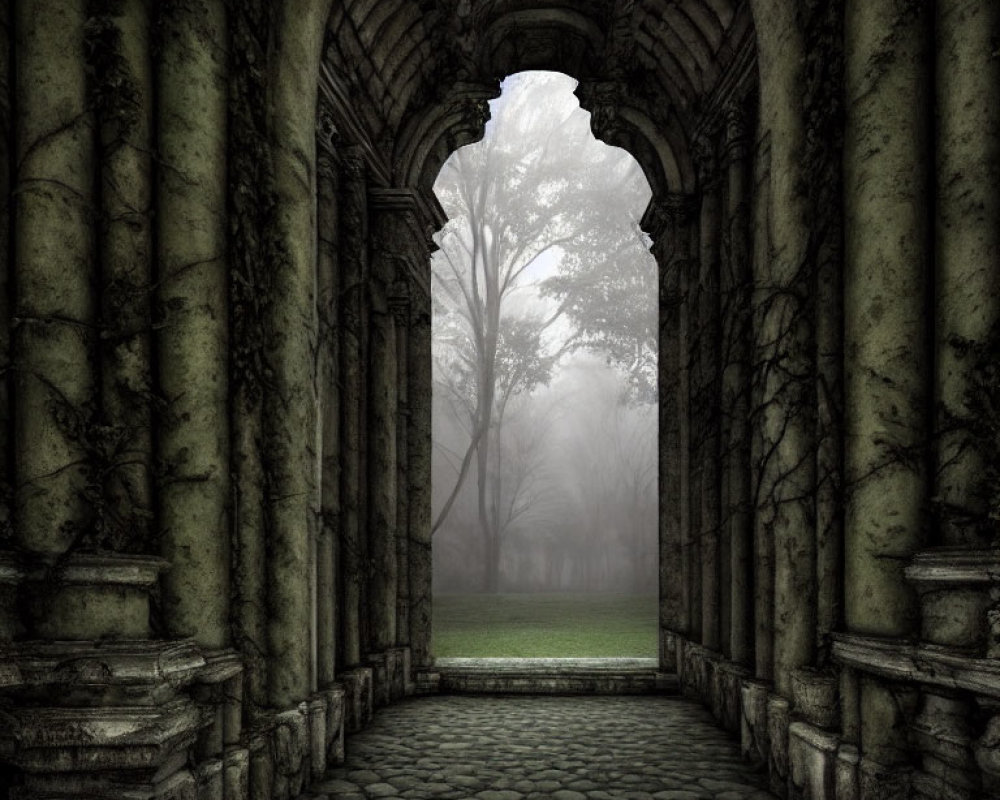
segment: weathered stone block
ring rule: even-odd
[[[234,747],[227,750],[224,757],[223,792],[223,800],[249,800],[250,782],[250,751],[245,748]]]
[[[22,588],[30,598],[28,605],[34,638],[55,640],[120,639],[144,639],[149,637],[149,590],[156,584],[160,573],[170,565],[163,559],[147,556],[76,554],[57,567],[43,565],[27,571]]]
[[[790,725],[788,734],[789,782],[790,796],[795,800],[836,800],[836,772],[839,737],[802,721],[796,721]]]
[[[838,748],[836,770],[836,800],[859,800],[860,792],[858,771],[860,758],[857,748],[852,745],[843,744]]]
[[[344,759],[345,692],[342,686],[338,685],[323,692],[327,704],[326,717],[326,734],[325,738],[326,754],[326,759],[328,766],[342,763]]]
[[[388,690],[390,702],[397,701],[406,695],[406,689],[408,674],[408,648],[403,647],[389,648],[386,654],[386,659],[388,673],[387,678]]]
[[[359,731],[367,725],[373,714],[372,670],[368,666],[347,671],[338,675],[338,681],[344,687],[345,695],[345,729],[349,734]]]
[[[677,636],[671,631],[660,628],[659,653],[660,670],[664,672],[676,672],[678,668],[677,645]]]
[[[874,762],[862,755],[859,767],[859,774],[860,800],[911,800],[911,770],[905,766],[890,767]]]
[[[389,658],[388,653],[368,654],[366,661],[371,670],[372,699],[375,708],[382,708],[390,702],[389,668]]]
[[[275,795],[287,791],[290,797],[295,797],[300,793],[309,773],[309,741],[308,708],[305,702],[294,708],[275,715],[274,740]]]
[[[441,677],[439,672],[432,670],[419,670],[415,673],[414,692],[417,695],[437,694],[440,690],[440,683]]]
[[[780,798],[786,798],[788,794],[789,764],[788,753],[788,731],[790,722],[789,703],[785,698],[773,694],[768,697],[767,720],[769,747],[768,769],[771,791]]]
[[[250,757],[249,794],[250,800],[272,800],[275,780],[274,768],[273,745],[269,735],[256,735],[249,742]]]
[[[913,800],[977,800],[981,797],[993,797],[992,793],[983,795],[966,788],[958,788],[937,776],[918,771],[911,775],[910,796]]]
[[[717,668],[719,689],[719,707],[721,724],[731,733],[737,734],[741,733],[741,704],[742,682],[744,678],[748,677],[748,670],[741,666],[727,661],[719,664]]]
[[[327,767],[327,726],[326,722],[327,706],[327,700],[325,696],[316,696],[307,703],[308,713],[310,768],[311,780],[316,781],[323,776]]]
[[[1000,797],[1000,714],[991,718],[983,733],[974,745],[974,751],[977,764],[981,770],[984,790]]]
[[[1000,571],[1000,563],[995,552],[964,547],[940,547],[916,554],[905,572],[907,578],[916,588],[920,596],[921,610],[921,638],[932,644],[972,649],[980,654],[986,650],[989,627],[988,615],[991,604],[990,590],[995,584],[995,577]]]
[[[795,713],[814,726],[831,730],[836,729],[839,725],[839,713],[838,700],[840,683],[838,674],[806,668],[793,671],[791,678],[793,700]]]
[[[741,751],[743,758],[752,763],[764,765],[768,762],[770,749],[767,720],[768,719],[767,704],[770,688],[770,683],[754,679],[742,679],[741,684]]]
[[[971,704],[968,700],[935,692],[924,690],[921,697],[921,710],[911,727],[913,741],[922,756],[923,772],[936,776],[949,785],[975,789],[981,784],[980,771],[976,763],[970,726]]]
[[[199,763],[195,769],[195,776],[197,787],[196,800],[220,800],[224,793],[224,764],[222,758],[214,758]]]

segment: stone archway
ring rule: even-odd
[[[646,220],[661,268],[661,567],[681,580],[661,582],[661,663],[741,738],[747,756],[766,763],[775,791],[810,796],[986,797],[998,790],[996,524],[989,517],[997,432],[968,396],[991,391],[975,356],[996,359],[1000,77],[1000,7],[992,0],[785,2],[713,0],[432,0],[291,2],[18,0],[0,8],[0,192],[0,527],[0,758],[22,798],[130,793],[138,797],[292,798],[342,752],[342,732],[365,725],[375,704],[435,688],[429,647],[429,313],[426,274],[432,231],[442,221],[428,188],[448,152],[480,135],[485,100],[506,71],[545,66],[577,77],[599,135],[639,159],[655,192]]]

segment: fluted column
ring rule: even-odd
[[[203,3],[165,5],[160,12],[160,56],[158,68],[158,150],[163,168],[159,170],[157,229],[159,303],[164,315],[157,339],[160,390],[171,404],[159,427],[159,457],[165,468],[159,488],[159,524],[164,555],[172,564],[164,579],[164,616],[170,636],[193,636],[204,646],[221,647],[228,643],[229,612],[228,545],[230,491],[227,353],[229,348],[226,239],[226,133],[227,129],[226,12],[221,0]]]
[[[897,0],[875,4],[862,0],[849,0],[846,7],[845,254],[845,335],[846,475],[848,490],[845,523],[845,616],[849,632],[883,636],[911,636],[917,632],[917,603],[902,573],[908,558],[924,542],[929,484],[926,457],[930,405],[928,297],[930,269],[927,241],[930,190],[929,113],[931,7]],[[861,679],[861,749],[873,763],[889,765],[905,759],[906,733],[903,711],[892,688],[871,677]]]
[[[750,306],[751,263],[749,219],[750,207],[747,185],[749,175],[747,131],[742,111],[734,108],[727,115],[725,159],[726,163],[727,195],[726,211],[728,251],[723,273],[724,342],[726,349],[723,358],[723,406],[727,419],[723,466],[726,473],[724,523],[727,529],[730,570],[728,655],[737,663],[749,664],[752,659],[752,519],[751,515],[749,434]]]
[[[361,417],[362,374],[361,367],[361,305],[364,292],[362,278],[367,272],[367,208],[366,165],[360,152],[352,147],[343,153],[340,229],[341,277],[339,291],[341,329],[341,359],[343,380],[342,426],[340,562],[343,579],[341,590],[342,605],[341,618],[343,643],[342,660],[344,668],[358,666],[361,660],[361,585],[363,568],[359,511],[361,480],[360,452],[362,444]]]
[[[935,389],[939,431],[935,495],[941,503],[939,544],[989,546],[996,526],[988,521],[989,491],[983,484],[984,466],[981,450],[977,450],[977,432],[958,421],[968,417],[967,396],[971,389],[969,375],[974,357],[970,346],[982,345],[995,330],[1000,313],[1000,118],[1000,59],[995,52],[1000,34],[1000,4],[986,0],[940,0],[936,4],[936,164],[937,176],[935,330]]]

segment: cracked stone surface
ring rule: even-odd
[[[771,800],[775,796],[763,789],[763,777],[753,774],[741,761],[737,746],[713,721],[707,711],[691,701],[674,697],[499,697],[439,696],[410,699],[378,711],[371,726],[347,740],[347,760],[312,787],[311,794],[354,800],[377,798],[412,800],[613,800]]]

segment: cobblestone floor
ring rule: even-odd
[[[750,773],[742,763],[736,746],[700,705],[675,697],[495,697],[445,696],[411,699],[378,711],[370,728],[347,739],[347,761],[314,787],[311,792],[351,800],[382,798],[462,800],[612,800],[771,800],[774,796],[761,788],[764,779]]]

